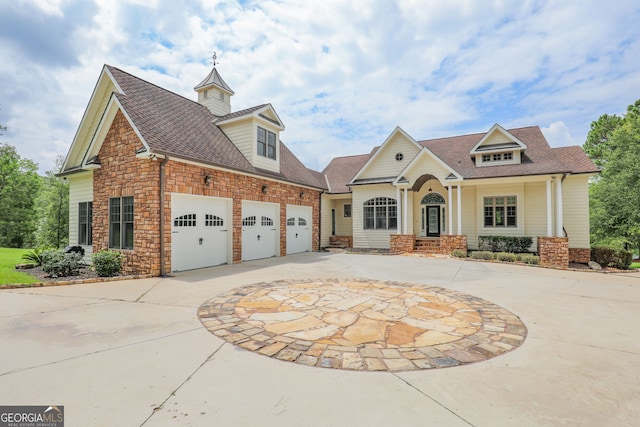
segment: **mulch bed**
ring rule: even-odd
[[[20,271],[35,277],[41,282],[64,282],[80,280],[85,279],[91,279],[100,277],[89,267],[87,267],[80,269],[77,275],[70,276],[64,277],[52,277],[48,276],[48,274],[44,272],[41,266],[32,268],[19,270]]]

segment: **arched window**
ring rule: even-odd
[[[363,229],[397,229],[397,204],[395,199],[386,197],[378,197],[367,200],[363,204]]]
[[[422,205],[429,204],[446,204],[444,197],[441,194],[437,193],[428,193],[422,198],[421,203]]]

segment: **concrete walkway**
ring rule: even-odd
[[[636,426],[640,416],[640,273],[612,275],[421,257],[312,253],[176,274],[171,277],[57,287],[0,291],[0,405],[64,405],[67,426],[167,426],[171,425],[216,426],[470,426],[586,426]],[[446,368],[398,372],[367,372],[311,367],[270,358],[234,346],[209,332],[198,320],[198,307],[216,295],[244,285],[273,280],[360,278],[382,281],[398,281],[442,287],[482,298],[517,314],[529,330],[525,342],[517,349],[482,362]]]

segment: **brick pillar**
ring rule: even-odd
[[[395,254],[404,253],[409,252],[407,253],[413,252],[415,243],[415,236],[412,234],[391,234],[390,237],[390,252]]]
[[[537,237],[537,243],[538,253],[540,257],[540,264],[546,266],[565,268],[568,268],[569,262],[569,256],[568,237]]]
[[[569,248],[569,262],[573,262],[577,263],[588,264],[591,259],[591,254],[589,248]]]
[[[441,252],[446,255],[450,254],[455,250],[460,250],[467,251],[467,235],[440,235],[440,242]]]

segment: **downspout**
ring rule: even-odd
[[[165,224],[164,189],[165,185],[164,168],[169,158],[166,154],[160,164],[159,173],[159,183],[160,215],[160,232],[159,230],[160,238],[160,277],[166,277],[165,256]]]

